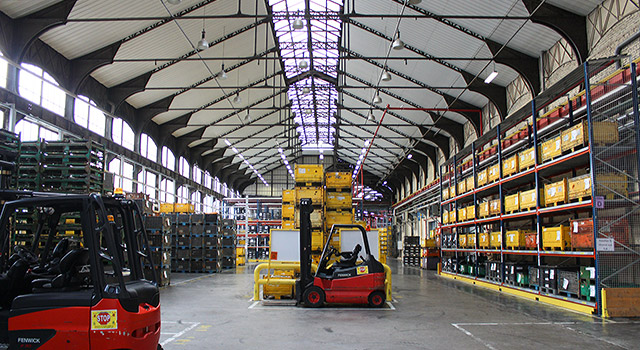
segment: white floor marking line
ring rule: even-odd
[[[468,326],[510,326],[531,325],[572,325],[579,324],[576,322],[523,322],[505,323],[489,322],[484,323],[456,323],[451,325]]]
[[[195,322],[190,326],[180,332],[176,333],[175,335],[161,343],[160,345],[163,346],[177,339],[189,331],[201,324],[199,322]],[[182,322],[185,323],[189,323],[187,322]]]
[[[387,304],[391,310],[396,310],[396,309],[391,302],[387,302]]]
[[[259,304],[259,301],[255,301],[255,302],[251,304],[248,308],[248,309],[252,309],[257,305]]]
[[[453,326],[464,333],[468,336],[480,343],[489,349],[494,350],[498,350],[489,344],[483,341],[479,338],[473,335],[472,333],[461,327],[457,324],[452,324]]]

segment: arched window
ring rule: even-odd
[[[190,166],[188,162],[184,157],[180,157],[179,160],[179,170],[178,172],[183,176],[187,178],[191,177],[190,176]]]
[[[214,197],[210,195],[206,195],[204,198],[203,203],[203,212],[207,213],[211,213],[215,210],[213,209],[214,201]]]
[[[151,198],[155,199],[157,197],[156,192],[157,183],[156,185],[157,175],[154,173],[143,169],[143,170],[138,173],[138,191],[147,194]]]
[[[213,190],[218,193],[221,193],[220,182],[218,178],[219,177],[214,177],[213,186]]]
[[[173,171],[175,171],[175,156],[173,152],[168,148],[165,146],[163,146],[162,151],[162,158],[161,156],[162,165],[167,168]]]
[[[108,165],[108,171],[114,174],[114,187],[118,188],[122,188],[125,192],[133,192],[133,164],[123,161],[118,158],[114,158]]]
[[[134,139],[135,135],[131,127],[123,120],[119,118],[114,118],[112,121],[112,140],[118,144],[130,150],[134,151]]]
[[[186,186],[183,186],[179,187],[176,194],[177,194],[177,197],[178,203],[188,203],[190,199],[189,196],[189,191],[187,187]]]
[[[106,118],[104,114],[96,107],[95,103],[85,96],[79,96],[75,99],[74,112],[74,121],[78,124],[104,137],[105,132]]]
[[[202,212],[202,196],[200,192],[198,191],[194,191],[191,195],[191,202],[192,202],[194,206],[194,210],[197,212]]]
[[[157,146],[151,137],[144,133],[141,134],[140,147],[140,154],[145,157],[153,161],[157,161]]]
[[[52,141],[59,140],[59,135],[57,132],[44,127],[38,124],[22,119],[15,126],[15,133],[20,134],[21,141],[37,141],[43,139],[48,141]]]
[[[0,51],[0,87],[6,88],[7,82],[8,63],[7,61],[3,59],[3,55]]]
[[[174,203],[175,199],[175,184],[174,180],[166,178],[162,178],[161,182],[160,183],[160,199],[162,202],[169,203]]]
[[[192,178],[196,183],[201,184],[202,184],[202,177],[203,173],[202,172],[197,165],[195,163],[193,167]]]
[[[205,171],[204,174],[204,186],[209,189],[212,189],[212,184],[213,180],[209,172],[207,171]]]
[[[66,95],[64,91],[58,87],[59,85],[52,76],[45,72],[40,67],[25,63],[21,63],[22,68],[19,73],[19,94],[23,97],[59,115],[64,116]]]

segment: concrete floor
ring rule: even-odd
[[[359,349],[640,349],[640,321],[632,320],[606,321],[539,303],[506,295],[438,277],[431,271],[402,267],[392,259],[394,308],[374,309],[352,308],[333,308],[313,309],[256,304],[251,301],[253,284],[252,268],[248,267],[213,275],[173,274],[171,286],[161,290],[163,328],[161,342],[165,349],[290,349],[298,348]]]

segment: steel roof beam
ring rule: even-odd
[[[468,29],[442,16],[432,13],[421,7],[413,5],[407,5],[407,7],[430,18],[484,42],[492,53],[496,62],[509,66],[518,72],[529,86],[534,96],[540,93],[541,86],[539,75],[540,68],[538,58],[530,56],[517,50],[501,44]],[[392,0],[398,3],[403,3],[402,0]],[[506,114],[501,117],[506,117]]]

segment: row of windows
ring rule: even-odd
[[[40,68],[30,64],[23,63],[19,74],[18,91],[21,96],[61,116],[65,115],[65,106],[66,94],[52,76]],[[134,151],[134,141],[135,135],[132,128],[123,120],[119,118],[109,118],[97,108],[95,102],[84,96],[78,96],[74,102],[74,122],[104,137],[107,123],[111,121],[111,139],[116,143],[130,150]],[[115,174],[115,185],[129,192],[137,191],[146,193],[156,199],[156,189],[160,196],[159,200],[166,202],[174,202],[174,192],[179,200],[188,201],[192,200],[187,193],[176,192],[173,180],[162,179],[157,187],[157,174],[147,171],[143,171],[138,174],[137,183],[142,184],[140,188],[134,188],[133,173],[134,167],[132,163],[115,159],[108,164],[108,171]],[[200,169],[195,165],[191,167],[189,163],[184,157],[180,157],[177,162],[179,174],[226,196],[234,196],[238,193],[229,193],[226,184],[221,184],[217,178],[213,178],[208,172]],[[49,140],[58,140],[62,137],[60,133],[37,123],[23,119],[15,125],[15,132],[20,133],[22,141]],[[148,135],[143,133],[140,137],[139,151],[141,155],[153,161],[158,161],[158,147],[155,141]],[[167,147],[162,147],[160,154],[160,161],[163,166],[172,170],[176,170],[176,158],[173,152]],[[0,86],[5,87],[7,82],[8,63],[2,57],[0,52]]]

